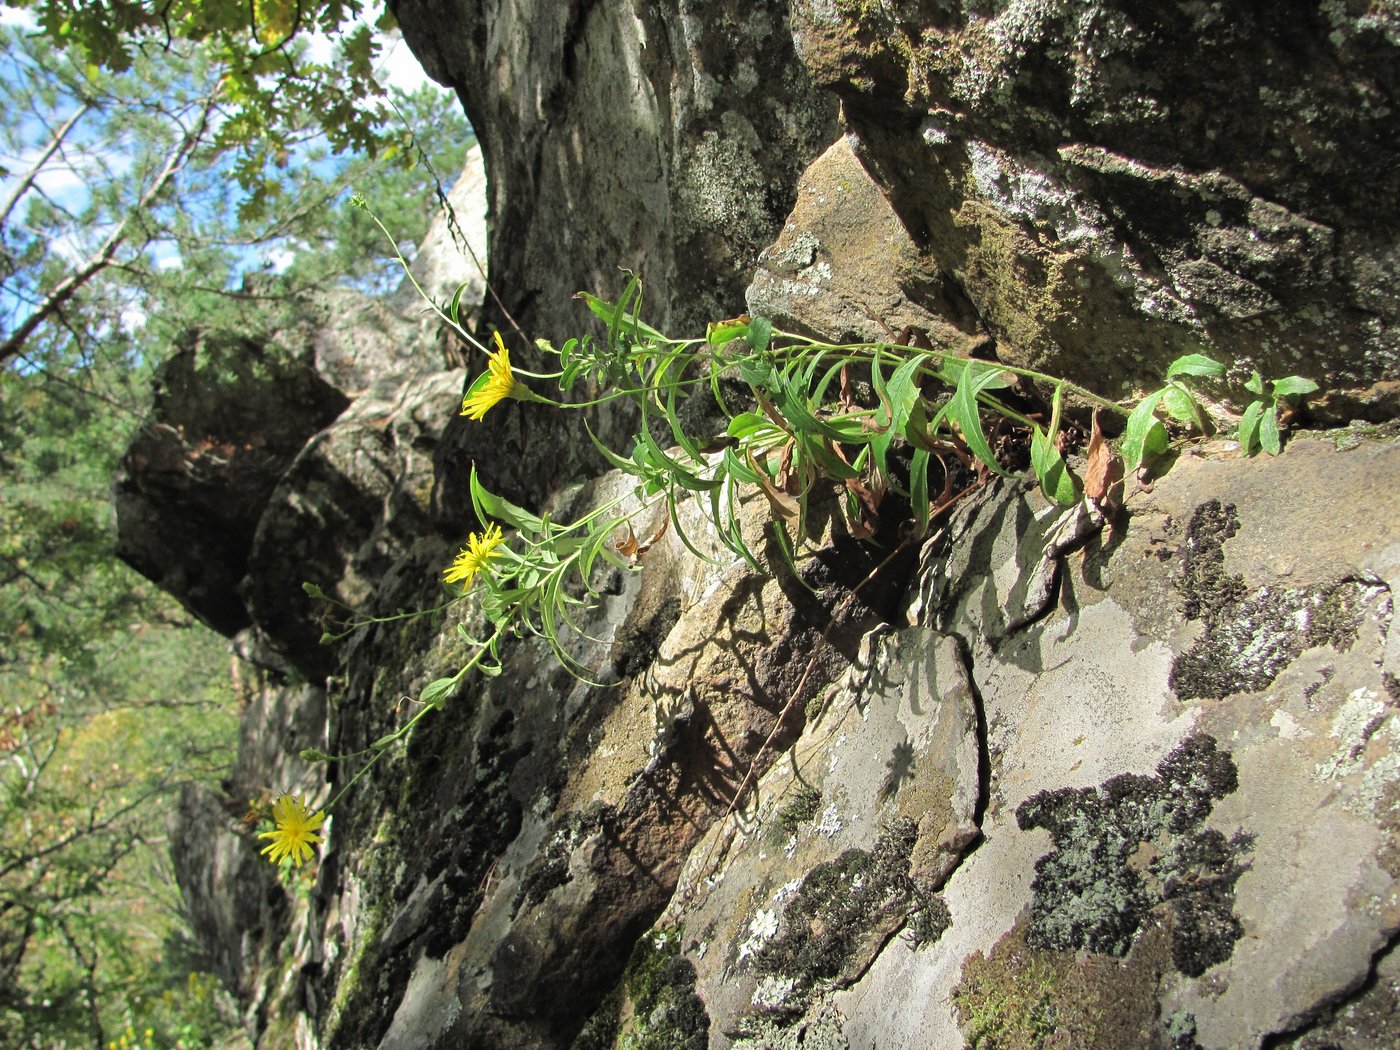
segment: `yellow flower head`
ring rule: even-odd
[[[469,534],[466,548],[459,553],[450,567],[444,571],[444,583],[463,582],[467,587],[490,559],[500,557],[500,553],[494,549],[505,541],[500,525],[493,524],[488,526],[482,536],[475,533]]]
[[[325,818],[324,810],[311,815],[303,803],[291,795],[282,795],[274,804],[272,813],[277,826],[274,830],[262,833],[257,837],[272,840],[268,846],[261,850],[261,854],[268,855],[271,862],[275,864],[290,856],[298,867],[313,854],[312,846],[323,841],[315,832],[321,828]]]
[[[464,398],[461,414],[476,420],[482,419],[487,411],[497,403],[509,397],[529,400],[532,396],[527,387],[515,380],[509,360],[508,350],[504,345],[499,332],[493,334],[497,350],[488,354],[488,371],[484,373],[474,382]]]

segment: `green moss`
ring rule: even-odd
[[[968,1045],[981,1050],[1048,1050],[1052,1047],[1079,1050],[1194,1050],[1194,1025],[1187,1014],[1168,1020],[1160,1016],[1159,991],[1172,966],[1167,957],[1165,929],[1159,925],[1152,927],[1139,941],[1127,961],[1077,952],[1034,948],[1026,942],[1027,926],[1020,922],[985,955],[979,951],[964,961],[959,982],[949,998]]]
[[[1371,423],[1359,420],[1352,421],[1348,426],[1325,431],[1321,436],[1332,441],[1338,451],[1346,451],[1358,447],[1365,441],[1385,441],[1400,438],[1400,418],[1381,423]]]
[[[793,789],[786,803],[780,811],[776,819],[777,826],[786,834],[790,835],[796,832],[798,828],[814,819],[819,811],[822,797],[820,791],[806,784],[799,784]]]
[[[1027,953],[1003,967],[991,966],[979,953],[965,965],[963,979],[952,995],[954,1010],[968,1046],[975,1050],[1039,1050],[1049,1038],[1061,1032],[1063,1023],[1058,1005],[1061,999],[1059,971],[1044,961],[1038,953]],[[1065,1024],[1063,1029],[1083,1039],[1092,1038],[1093,1030]]]
[[[680,954],[680,930],[673,928],[654,931],[640,939],[634,948],[623,976],[623,985],[633,1013],[630,1029],[623,1032],[619,1045],[622,1050],[704,1050],[708,1046],[709,1018],[703,1003],[695,993],[696,972],[692,963]]]

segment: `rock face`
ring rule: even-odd
[[[1400,21],[1393,10],[1324,3],[1260,9],[1247,4],[994,2],[869,4],[796,0],[792,12],[799,52],[817,83],[837,93],[854,149],[930,268],[960,292],[1006,361],[1065,372],[1114,392],[1149,383],[1179,354],[1204,349],[1267,375],[1328,374],[1336,412],[1394,413],[1400,361],[1396,332],[1397,140],[1400,135],[1396,72]]]
[[[436,581],[472,523],[466,478],[474,462],[493,492],[560,517],[628,493],[627,481],[587,466],[583,433],[559,429],[539,406],[508,402],[471,427],[453,413],[463,376],[411,319],[403,341],[365,355],[323,323],[297,360],[328,398],[322,414],[285,415],[289,435],[237,500],[203,492],[200,533],[227,527],[241,543],[212,584],[190,584],[201,551],[185,533],[164,579],[262,670],[227,799],[187,798],[186,811],[226,806],[215,841],[185,841],[181,876],[225,980],[241,994],[261,1047],[673,1048],[1378,1047],[1400,1042],[1396,942],[1400,924],[1400,634],[1393,601],[1400,578],[1400,447],[1393,435],[1295,439],[1279,458],[1239,459],[1223,441],[1189,451],[1109,528],[1087,505],[1062,511],[1020,479],[984,484],[916,544],[891,530],[877,547],[828,530],[793,572],[761,576],[727,550],[694,506],[681,506],[684,535],[643,521],[641,571],[607,577],[571,653],[598,681],[572,679],[537,638],[508,640],[499,677],[473,677],[362,778],[360,758],[311,767],[290,756],[303,746],[352,755],[407,722],[426,683],[457,671],[486,622],[473,598],[416,618],[445,599]],[[429,73],[457,89],[480,136],[489,182],[490,284],[480,316],[529,368],[531,340],[583,332],[574,290],[617,294],[619,264],[647,279],[646,319],[682,335],[742,307],[831,340],[898,337],[1061,374],[1111,396],[1155,386],[1172,357],[1201,350],[1231,362],[1232,376],[1305,374],[1323,383],[1322,420],[1385,419],[1397,413],[1397,83],[1400,18],[1387,6],[989,2],[598,5],[401,0],[395,13]],[[255,879],[256,841],[236,823],[246,800],[293,789],[320,803],[350,784],[329,819],[326,849],[290,889],[263,878],[258,908],[230,907],[220,879]],[[196,501],[175,492],[130,502],[151,524],[172,521]],[[150,494],[165,475],[136,449],[119,491]],[[376,619],[354,629],[342,607],[303,601],[301,579]],[[754,499],[743,534],[781,566]],[[624,433],[625,417],[595,415],[597,430]]]

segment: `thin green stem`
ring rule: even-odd
[[[388,751],[392,744],[405,737],[422,718],[437,709],[436,705],[428,704],[415,714],[405,725],[395,732],[378,740],[367,750],[376,752],[335,795],[322,810],[330,811],[335,805],[366,772]],[[460,683],[467,674],[478,666],[485,655],[490,652],[509,626],[510,620],[499,624],[491,638],[479,644],[472,657],[451,679],[453,686]],[[366,753],[362,751],[346,758]]]

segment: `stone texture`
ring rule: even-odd
[[[857,154],[888,197],[918,251],[970,302],[1003,360],[1071,376],[1112,394],[1150,385],[1176,355],[1202,349],[1231,361],[1238,374],[1327,376],[1325,411],[1382,418],[1396,410],[1400,356],[1395,337],[1396,203],[1397,82],[1400,17],[1391,6],[1370,9],[1327,2],[1264,10],[1250,5],[1007,2],[866,4],[801,0],[793,4],[798,49],[817,83],[836,93]],[[927,292],[910,302],[934,310]]]
[[[834,100],[816,91],[793,49],[785,2],[681,1],[642,6],[511,1],[414,0],[395,7],[405,37],[431,77],[455,89],[480,140],[489,182],[490,282],[500,300],[488,300],[484,320],[505,333],[514,358],[531,368],[539,361],[532,341],[545,337],[557,345],[592,328],[588,313],[572,298],[581,288],[613,300],[626,283],[618,268],[633,270],[646,281],[646,319],[664,330],[697,335],[710,320],[740,313],[747,272],[792,209],[797,175],[837,137]],[[438,460],[437,513],[455,529],[470,526],[463,471],[476,460],[487,482],[507,495],[512,473],[486,453],[501,444],[462,420],[448,427]],[[590,445],[581,428],[568,432],[535,430],[511,408],[503,423],[507,450],[536,464],[536,490],[511,496],[535,504],[590,459]],[[589,422],[605,437],[625,438],[629,416],[601,410]]]
[[[429,507],[433,481],[432,456],[444,418],[457,405],[460,373],[439,371],[398,376],[401,381],[386,398],[365,394],[330,425],[308,441],[282,475],[257,523],[239,592],[257,631],[251,643],[265,660],[275,657],[311,680],[321,680],[334,671],[338,657],[319,640],[331,625],[318,622],[317,607],[302,591],[302,582],[317,584],[325,594],[365,615],[382,615],[374,596],[390,567],[406,556],[418,538],[431,533]]]
[[[760,253],[757,271],[746,295],[749,312],[769,317],[779,327],[837,341],[894,340],[911,328],[925,334],[936,348],[967,354],[990,343],[971,304],[941,270],[935,260],[919,251],[883,193],[854,155],[850,138],[842,136],[805,171],[797,186],[797,202],[776,242]]]
[[[484,159],[478,143],[468,150],[463,166],[447,195],[447,208],[439,211],[417,248],[410,268],[419,287],[445,311],[460,288],[459,310],[463,323],[472,329],[476,326],[487,291],[487,272],[489,253],[486,214],[488,192]],[[397,313],[416,317],[427,332],[435,333],[440,326],[437,316],[423,301],[418,289],[405,279],[389,303]]]
[[[231,822],[186,864],[264,1046],[552,1048],[1076,1046],[1102,1050],[1349,1045],[1395,1027],[1396,829],[1400,444],[1349,436],[1350,451],[1296,439],[1281,458],[1236,459],[1225,442],[1191,449],[1109,529],[1091,510],[1050,508],[1024,480],[994,482],[959,503],[921,548],[820,536],[798,579],[754,575],[685,507],[685,531],[713,561],[692,559],[672,530],[658,537],[639,574],[612,574],[570,651],[604,686],[569,678],[538,638],[510,638],[499,678],[474,678],[340,800],[304,893],[243,913],[216,898],[257,845]],[[500,327],[527,368],[532,338],[579,334],[578,287],[615,294],[622,264],[648,280],[647,318],[683,335],[749,304],[815,334],[889,337],[909,325],[937,345],[1052,369],[1112,395],[1151,384],[1175,354],[1204,349],[1247,369],[1325,379],[1322,414],[1379,418],[1395,411],[1395,15],[1384,5],[1303,4],[1265,13],[1245,5],[994,2],[599,5],[402,0],[395,11],[430,73],[458,90],[480,135],[488,180],[491,285],[481,331]],[[356,401],[289,447],[252,509],[233,617],[243,648],[274,673],[236,780],[328,796],[361,770],[356,759],[309,771],[274,755],[284,705],[300,705],[333,753],[355,753],[407,721],[425,684],[456,669],[485,624],[474,602],[362,626],[333,648],[315,641],[345,618],[296,594],[308,575],[338,599],[382,615],[438,604],[440,572],[471,523],[464,481],[473,462],[499,494],[561,515],[629,491],[615,474],[573,485],[588,445],[535,405],[504,404],[476,428],[451,418],[462,380],[435,344],[333,338],[309,370]],[[777,559],[752,501],[745,535]],[[620,434],[628,420],[603,412],[592,422]],[[752,766],[756,785],[726,813]],[[854,592],[891,550],[901,556]]]
[[[248,615],[236,595],[257,525],[279,476],[310,437],[342,411],[348,400],[304,361],[286,358],[279,348],[244,337],[196,333],[158,373],[152,416],[130,445],[114,483],[118,555],[175,597],[211,628],[230,635],[249,624]]]

